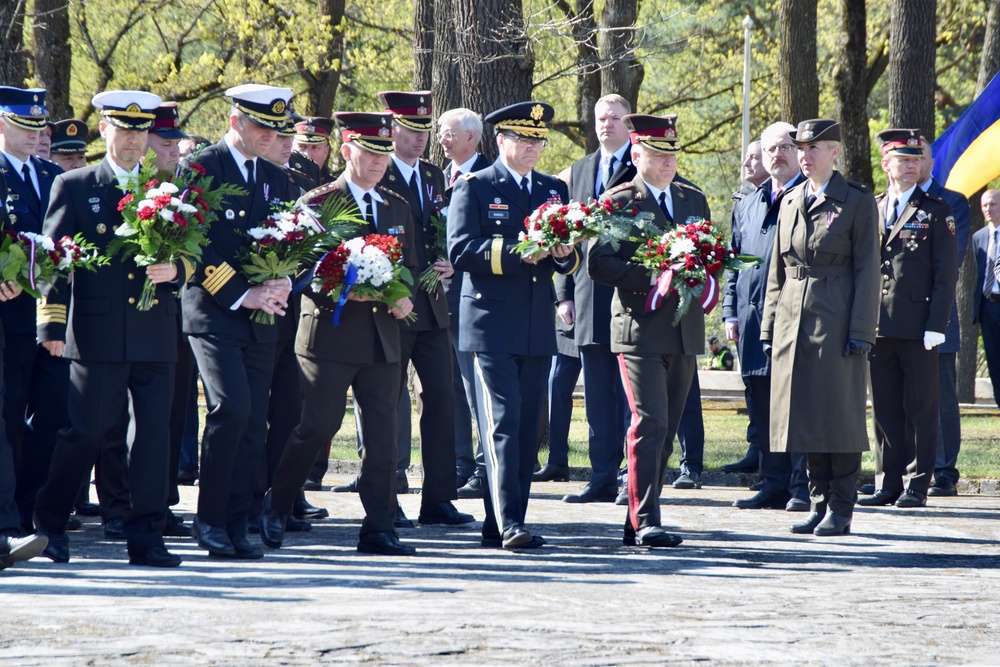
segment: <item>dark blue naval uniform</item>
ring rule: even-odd
[[[478,409],[486,461],[488,493],[484,494],[485,515],[483,538],[498,538],[503,531],[524,523],[534,459],[535,438],[550,360],[556,349],[553,307],[555,300],[552,272],[573,273],[580,261],[576,251],[562,261],[549,257],[533,265],[522,261],[520,256],[511,252],[529,214],[546,201],[569,202],[567,185],[548,175],[531,171],[530,198],[524,194],[500,159],[490,167],[459,178],[453,189],[449,213],[449,256],[456,270],[464,273],[460,307],[459,349],[475,353]]]

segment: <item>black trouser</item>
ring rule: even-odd
[[[857,482],[861,470],[862,452],[852,453],[808,453],[807,460],[812,511],[823,514],[828,510],[848,518],[852,517],[857,494]]]

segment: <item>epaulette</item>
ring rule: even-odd
[[[627,181],[613,187],[605,191],[603,194],[604,195],[610,196],[624,190],[629,189],[634,187],[634,183],[631,181]]]
[[[409,206],[409,204],[404,196],[392,190],[385,186],[377,185],[375,189],[382,195],[390,195],[398,199]]]
[[[320,203],[327,197],[338,189],[335,182],[331,182],[312,189],[305,193],[298,199],[297,203],[308,205],[314,203]]]
[[[460,176],[460,180],[470,181],[475,178],[475,174],[472,172],[468,172],[470,173],[465,173]]]
[[[937,203],[946,203],[944,199],[938,195],[935,194],[928,191],[924,191],[923,193],[925,197]]]
[[[847,182],[849,186],[853,187],[865,193],[869,192],[868,188],[863,184],[859,182],[856,182],[848,180]]]
[[[704,193],[701,189],[694,185],[675,180],[672,182],[679,187],[687,189],[698,193],[704,195]]]

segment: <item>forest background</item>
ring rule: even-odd
[[[716,221],[728,226],[733,192],[740,188],[745,20],[749,16],[751,47],[750,138],[772,122],[834,116],[841,122],[845,141],[840,167],[846,176],[880,191],[885,187],[873,134],[886,127],[919,127],[932,139],[960,115],[1000,69],[1000,0],[759,0],[753,2],[646,0],[5,0],[0,3],[0,85],[47,87],[47,105],[54,119],[78,117],[90,124],[88,158],[96,160],[104,154],[90,97],[106,89],[144,89],[179,103],[185,130],[216,140],[225,132],[225,88],[250,81],[294,88],[298,114],[328,116],[336,110],[377,110],[379,90],[432,89],[435,113],[462,105],[484,114],[509,103],[533,98],[556,107],[555,129],[538,168],[554,174],[597,147],[592,106],[601,95],[618,92],[631,101],[636,111],[656,114],[675,113],[684,150],[679,170],[706,192]],[[965,261],[959,288],[963,349],[959,357],[959,398],[971,401],[974,377],[981,368],[978,327],[971,324],[974,261]],[[972,197],[973,231],[983,225],[977,197]],[[429,160],[444,162],[438,145],[431,143]],[[481,151],[494,157],[496,147],[487,138]]]

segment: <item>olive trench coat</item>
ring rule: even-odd
[[[866,420],[868,361],[866,355],[843,356],[849,338],[874,344],[879,311],[880,281],[878,214],[873,195],[862,186],[848,181],[836,170],[824,191],[806,208],[807,181],[791,190],[781,202],[765,301],[761,340],[772,344],[771,420],[771,451],[818,453],[849,453],[869,450]]]

